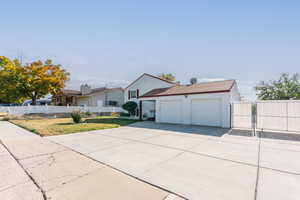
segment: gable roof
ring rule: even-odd
[[[156,76],[146,73],[145,73],[140,76],[126,87],[125,89],[129,88],[129,87],[139,80],[144,76],[148,76],[154,78],[168,83],[176,85],[175,84],[177,83],[170,81],[166,80]]]
[[[165,88],[160,88],[152,90],[141,96],[139,98],[148,97],[171,96],[178,95],[202,94],[205,93],[215,93],[230,92],[231,88],[235,85],[235,80],[225,80],[223,81],[207,82],[194,84],[192,85],[176,85],[171,87]]]
[[[107,90],[107,88],[103,87],[99,87],[101,88],[96,88],[92,89],[90,93],[88,94],[96,93],[97,92],[101,92]]]

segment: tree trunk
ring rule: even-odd
[[[36,105],[37,101],[37,99],[35,95],[33,98],[32,96],[32,101],[31,105]]]

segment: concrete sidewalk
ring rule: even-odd
[[[117,199],[127,200],[142,199],[156,199],[160,200],[165,199],[180,199],[180,198],[166,191],[138,180],[118,171],[99,163],[69,149],[38,136],[13,125],[8,122],[0,122],[0,139],[2,143],[0,146],[0,199],[7,200],[31,199],[72,200],[76,200],[89,199],[87,200],[100,199],[110,200]]]

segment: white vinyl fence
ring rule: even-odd
[[[260,129],[266,130],[285,131],[300,132],[300,100],[292,100],[284,101],[280,100],[282,101],[261,101],[257,102],[257,128]]]
[[[108,112],[124,112],[123,108],[117,107],[90,107],[70,106],[13,106],[11,107],[0,107],[0,112],[9,113],[7,114],[14,115],[35,114],[41,114],[62,113],[70,113],[74,111],[78,111],[95,113]]]
[[[232,113],[231,117],[232,116],[231,122],[232,128],[243,129],[251,129],[253,128],[252,117],[252,103],[250,102],[233,102],[231,106]]]

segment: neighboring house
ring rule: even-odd
[[[119,107],[123,105],[124,101],[124,90],[121,88],[107,88],[105,87],[92,89],[89,85],[85,84],[86,85],[81,85],[80,91],[72,90],[63,90],[60,94],[53,97],[52,98],[53,103],[56,105],[62,105],[67,106],[65,105],[76,106],[114,106]]]
[[[148,74],[143,74],[125,89],[125,102],[130,101],[134,101],[138,103],[137,115],[140,119],[151,118],[155,118],[156,123],[157,122],[200,125],[207,126],[214,126],[228,128],[231,126],[231,108],[230,103],[234,101],[240,101],[240,95],[238,91],[236,80],[229,80],[210,82],[198,83],[187,85],[181,85],[164,80]]]

